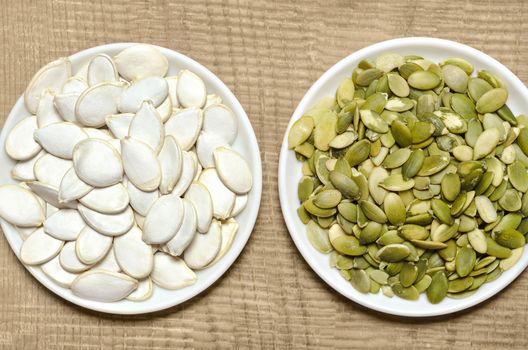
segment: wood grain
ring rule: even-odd
[[[408,36],[431,36],[456,40],[482,50],[501,61],[524,81],[528,82],[528,1],[440,1],[430,0],[356,1],[334,0],[325,1],[197,0],[187,2],[126,0],[110,1],[53,0],[49,1],[16,1],[0,0],[1,33],[0,42],[0,125],[36,70],[49,61],[89,47],[112,42],[147,42],[177,50],[201,62],[219,76],[236,94],[250,117],[261,147],[264,187],[260,215],[251,239],[239,259],[222,279],[200,296],[180,306],[156,314],[133,317],[110,316],[88,311],[65,302],[48,291],[27,273],[11,251],[5,239],[0,238],[0,348],[11,349],[133,349],[191,348],[198,349],[320,348],[371,349],[528,349],[528,274],[524,274],[496,297],[468,311],[442,318],[410,320],[386,316],[365,309],[339,295],[322,282],[308,266],[293,245],[282,219],[277,192],[277,167],[280,142],[291,114],[307,89],[321,74],[338,60],[364,46],[390,38]]]

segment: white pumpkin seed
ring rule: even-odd
[[[38,127],[41,128],[54,123],[62,122],[63,120],[54,105],[55,93],[50,90],[45,90],[42,95],[40,99],[36,114]]]
[[[192,148],[194,144],[195,144],[203,124],[203,114],[201,110],[197,108],[190,108],[186,109],[174,111],[165,124],[165,131],[166,135],[173,135],[178,142],[183,151],[187,151]]]
[[[158,156],[161,169],[161,175],[160,192],[163,194],[167,194],[171,192],[180,178],[182,172],[183,164],[182,158],[183,158],[182,152],[175,138],[170,135],[165,138],[164,144]]]
[[[34,136],[35,140],[49,153],[57,157],[65,159],[72,159],[74,147],[81,141],[88,138],[88,136],[81,128],[74,124],[69,122],[62,122],[60,123],[56,123],[46,126],[35,131]]]
[[[220,260],[227,252],[231,246],[235,236],[238,230],[239,226],[235,219],[230,219],[221,225],[222,242],[220,250],[218,254],[215,258],[209,265],[210,266],[214,264]]]
[[[106,124],[107,126],[116,138],[121,139],[129,135],[129,131],[130,125],[135,115],[134,113],[124,113],[118,114],[110,115],[106,117]]]
[[[151,273],[153,266],[153,251],[151,247],[142,240],[142,233],[140,229],[134,226],[130,231],[123,235],[114,239],[114,252],[118,264],[125,273],[130,276],[137,279],[145,278]]]
[[[118,108],[122,113],[130,112],[131,113],[136,113],[141,107],[144,101],[150,101],[153,106],[158,108],[168,96],[168,85],[165,79],[155,76],[151,76],[133,82],[128,88],[124,90],[119,99]]]
[[[75,251],[78,258],[83,264],[90,265],[96,264],[104,258],[112,246],[112,237],[101,234],[87,225],[81,232],[76,241]]]
[[[38,199],[32,192],[20,186],[11,184],[0,186],[0,217],[11,224],[22,227],[34,227],[42,225],[45,219],[45,211]]]
[[[164,128],[158,113],[150,102],[147,101],[142,104],[140,109],[138,110],[129,127],[129,136],[132,138],[143,142],[150,146],[155,152],[157,154],[163,145],[164,139]]]
[[[182,224],[184,216],[184,210],[183,201],[178,196],[172,195],[164,195],[157,199],[149,210],[145,218],[143,238],[144,241],[150,244],[164,244],[174,237],[180,228]]]
[[[221,137],[216,134],[212,134],[208,133],[202,131],[199,136],[196,145],[196,149],[199,161],[201,165],[205,168],[214,167],[214,161],[213,154],[215,150],[219,147],[227,147],[228,145],[226,141]]]
[[[125,298],[137,288],[138,281],[124,274],[98,270],[86,272],[80,275],[72,282],[71,287],[72,292],[79,297],[91,300],[103,302],[114,302]]]
[[[64,93],[56,95],[55,96],[53,101],[55,108],[62,119],[69,122],[77,123],[75,112],[75,107],[77,103],[79,97],[81,93]]]
[[[100,83],[107,82],[113,82],[118,81],[118,75],[117,70],[113,61],[108,55],[104,54],[99,54],[91,59],[87,71],[87,81],[90,86],[96,85]]]
[[[168,70],[168,60],[156,47],[144,44],[138,44],[127,48],[120,52],[114,59],[118,71],[120,75],[130,82],[150,76],[165,76]]]
[[[129,203],[129,196],[126,188],[120,183],[104,188],[97,188],[91,191],[79,200],[84,206],[104,214],[117,214],[125,210]]]
[[[192,182],[195,176],[197,168],[195,159],[193,157],[194,152],[185,152],[185,150],[182,154],[182,168],[180,176],[172,191],[173,195],[181,196],[185,193]]]
[[[22,244],[20,252],[20,258],[25,265],[40,265],[51,260],[53,258],[59,254],[64,242],[46,234],[42,228],[40,228],[28,237]]]
[[[76,253],[76,244],[75,240],[70,242],[66,242],[63,247],[59,255],[60,263],[63,269],[72,273],[79,273],[87,270],[92,266],[83,263],[79,259]]]
[[[148,299],[151,297],[153,290],[153,284],[151,278],[147,278],[140,281],[139,281],[137,289],[127,296],[126,299],[129,300],[138,302],[139,301],[143,301]]]
[[[195,235],[193,240],[184,253],[184,261],[191,269],[202,269],[212,262],[219,252],[222,244],[221,224],[215,220],[213,220],[207,233]]]
[[[238,128],[237,121],[233,112],[226,105],[211,105],[204,110],[203,115],[203,131],[209,133],[216,134],[225,140],[228,144],[232,144],[236,137]]]
[[[86,90],[79,96],[75,109],[76,117],[77,121],[83,125],[93,127],[102,127],[105,123],[105,119],[107,115],[115,114],[118,112],[117,103],[118,99],[125,87],[121,82],[106,82],[92,86]]]
[[[22,240],[26,240],[29,236],[35,232],[39,228],[33,227],[21,227],[13,226],[19,234],[21,236]],[[9,226],[9,223],[8,224]]]
[[[205,108],[206,108],[212,105],[218,104],[222,104],[222,98],[219,96],[215,94],[208,94],[206,99],[206,103],[204,107]]]
[[[99,233],[110,236],[119,236],[129,231],[134,223],[134,216],[133,211],[128,205],[125,210],[117,214],[104,214],[88,208],[80,204],[77,209],[87,224]]]
[[[244,158],[237,152],[225,147],[220,147],[215,149],[213,154],[215,167],[220,178],[225,185],[232,191],[238,194],[244,194],[250,191],[252,186],[252,174],[248,164]]]
[[[223,184],[214,168],[204,169],[201,175],[199,181],[201,183],[206,187],[212,197],[214,217],[218,219],[227,219],[229,216],[234,206],[236,195],[232,192]]]
[[[32,181],[36,180],[34,172],[34,167],[36,162],[47,153],[44,151],[40,151],[37,155],[30,159],[25,161],[20,161],[12,168],[11,175],[13,179],[21,181]]]
[[[192,107],[196,107],[200,108],[204,106],[206,99],[207,94],[205,85],[202,79],[192,72],[188,70],[181,70],[178,75],[177,88],[177,95],[179,103],[185,108]]]
[[[190,200],[186,199],[183,199],[183,220],[181,226],[173,238],[166,243],[165,246],[168,253],[174,256],[180,256],[189,245],[192,241],[196,233],[197,225],[197,215],[194,207]]]
[[[134,210],[142,216],[146,216],[148,211],[154,202],[159,198],[160,194],[158,190],[148,192],[140,190],[129,181],[126,181],[126,186],[129,196],[130,200],[130,204]]]
[[[61,209],[50,216],[46,219],[43,226],[46,233],[59,240],[68,241],[76,240],[80,233],[86,225],[84,221],[76,209]]]
[[[37,180],[41,182],[58,188],[66,172],[72,168],[72,163],[71,161],[58,158],[50,154],[47,154],[42,157],[36,161],[34,168],[34,174]]]
[[[185,199],[189,200],[192,204],[196,212],[197,218],[197,230],[202,233],[206,233],[208,230],[213,217],[213,205],[210,193],[204,185],[198,182],[193,182],[189,187],[185,195]]]
[[[105,141],[109,141],[113,140],[113,137],[109,131],[105,129],[100,129],[88,127],[84,127],[83,130],[91,139],[97,139]]]
[[[154,283],[163,288],[172,290],[184,288],[195,283],[197,278],[195,274],[186,264],[183,260],[177,257],[173,257],[163,252],[159,252],[154,255],[154,267],[151,276]]]
[[[68,58],[61,58],[49,63],[43,67],[35,74],[25,90],[24,97],[25,106],[31,114],[36,114],[42,92],[47,89],[51,89],[57,92],[61,89],[64,84],[71,75],[71,64]]]
[[[5,152],[13,159],[21,161],[29,160],[38,154],[42,147],[33,139],[34,132],[38,129],[36,116],[30,116],[23,119],[14,126],[9,132],[6,138],[5,145]]]
[[[123,176],[123,166],[119,153],[108,142],[98,139],[89,139],[79,142],[74,149],[73,158],[74,165],[77,176],[83,181],[89,185],[96,187],[105,187],[113,185],[121,181]]]
[[[230,216],[234,217],[241,213],[245,208],[248,202],[248,194],[244,194],[246,195],[237,195],[235,201],[235,203]]]
[[[42,271],[51,279],[56,283],[61,286],[65,288],[69,288],[71,284],[75,279],[78,275],[67,271],[62,267],[59,260],[59,256],[56,256],[51,260],[41,266]]]
[[[161,180],[161,169],[155,151],[148,145],[138,140],[126,136],[121,142],[123,166],[128,179],[130,181],[137,187],[144,191],[153,191],[159,187]]]
[[[84,196],[95,188],[91,186],[82,181],[77,175],[74,167],[71,167],[65,174],[63,177],[59,187],[59,193],[58,198],[60,203],[64,203],[78,199]]]
[[[89,87],[87,81],[84,79],[80,77],[76,76],[73,76],[66,80],[66,81],[63,85],[61,91],[62,94],[79,94],[81,93]]]

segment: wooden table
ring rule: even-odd
[[[455,40],[482,50],[501,61],[524,81],[528,82],[528,1],[438,1],[434,0],[352,1],[293,1],[195,0],[186,2],[122,0],[116,1],[16,1],[0,0],[1,37],[0,42],[0,125],[36,70],[42,65],[58,57],[104,43],[133,41],[153,43],[179,51],[199,61],[218,75],[236,94],[250,118],[260,143],[262,155],[264,187],[260,215],[250,241],[234,265],[214,286],[198,297],[182,305],[156,314],[139,316],[111,316],[84,310],[60,299],[38,283],[16,259],[5,239],[0,238],[0,347],[8,349],[99,348],[193,348],[197,349],[218,348],[289,348],[458,349],[526,349],[528,345],[528,274],[524,274],[496,297],[468,311],[446,317],[429,319],[401,319],[370,311],[340,296],[330,288],[310,269],[296,249],[284,225],[278,200],[277,169],[280,142],[290,117],[300,99],[312,83],[335,62],[358,49],[378,41],[405,36],[431,36]]]

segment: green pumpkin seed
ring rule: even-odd
[[[446,174],[443,178],[441,184],[442,194],[446,200],[451,202],[455,200],[459,194],[461,186],[459,177],[455,174]]]
[[[386,222],[387,218],[385,214],[382,209],[375,204],[371,202],[364,200],[360,200],[359,205],[361,209],[367,218],[374,221],[382,224]]]
[[[347,147],[354,143],[357,140],[358,136],[356,132],[352,131],[348,131],[336,136],[329,142],[329,146],[333,148],[342,149]]]
[[[446,244],[442,242],[431,241],[425,240],[418,240],[414,239],[410,241],[417,247],[428,250],[441,250],[447,248]]]
[[[347,104],[353,100],[354,96],[355,89],[354,84],[352,80],[347,78],[342,81],[337,90],[336,94],[336,98],[338,103],[340,107],[344,107]]]
[[[520,259],[522,256],[524,251],[524,247],[518,247],[520,248],[513,249],[510,257],[505,259],[501,260],[499,264],[501,270],[505,271],[509,269],[515,265]]]
[[[448,281],[445,273],[441,271],[436,273],[432,276],[432,280],[430,285],[426,292],[427,297],[429,301],[433,304],[437,304],[443,300],[446,297],[448,289]]]
[[[411,178],[418,174],[423,165],[425,158],[424,152],[420,149],[417,149],[412,152],[407,161],[403,164],[402,169],[402,174],[405,179]]]
[[[434,155],[425,158],[422,166],[418,174],[420,176],[429,176],[438,173],[449,165],[450,159],[446,156]]]
[[[312,193],[315,187],[315,183],[312,177],[307,176],[303,176],[300,181],[298,185],[298,197],[301,202],[303,202],[307,200]]]
[[[395,120],[391,125],[391,132],[397,144],[401,147],[406,147],[412,144],[412,134],[410,128],[402,122],[398,120]]]
[[[398,262],[403,260],[408,257],[411,252],[409,248],[405,245],[401,244],[390,244],[385,246],[378,250],[377,257],[379,260],[387,262]]]
[[[450,226],[445,224],[438,226],[438,228],[431,232],[431,239],[434,241],[441,242],[445,242],[454,237],[458,230],[458,225],[456,222],[455,224]]]
[[[358,165],[364,161],[368,158],[370,153],[371,145],[369,140],[364,139],[357,142],[350,147],[346,153],[344,157],[348,162],[351,167]]]
[[[510,249],[499,244],[494,240],[489,237],[486,238],[487,244],[487,249],[486,254],[493,256],[500,259],[505,259],[510,257],[512,253]]]
[[[313,201],[313,198],[310,198],[303,203],[304,208],[311,214],[318,217],[322,217],[324,218],[329,217],[335,215],[336,211],[337,210],[333,208],[331,209],[326,209],[320,208],[315,205]]]
[[[408,98],[400,98],[396,97],[388,100],[385,106],[385,110],[386,109],[393,112],[403,112],[411,110],[414,106],[414,104],[412,100]]]
[[[455,65],[447,64],[442,67],[442,76],[445,83],[451,90],[461,93],[465,93],[467,89],[468,81],[468,74],[463,70],[459,67]]]
[[[308,239],[314,248],[318,250],[323,253],[328,253],[333,250],[329,240],[328,231],[322,228],[316,223],[311,220],[306,224],[307,235]]]
[[[528,173],[526,168],[520,161],[516,161],[507,167],[508,177],[513,187],[517,190],[524,193],[528,190]]]
[[[385,178],[381,183],[380,181],[379,186],[389,191],[401,192],[413,188],[415,183],[413,179],[404,180],[402,174],[395,173]]]
[[[464,291],[470,288],[473,283],[473,277],[468,276],[468,277],[456,279],[448,282],[448,292],[453,293],[459,293]]]
[[[408,79],[411,74],[417,71],[421,71],[424,70],[421,66],[413,62],[407,62],[399,66],[398,70],[400,74],[404,79]]]
[[[329,173],[329,179],[332,184],[337,190],[341,192],[342,196],[348,199],[356,200],[360,198],[361,195],[360,190],[356,183],[350,178],[343,174],[334,170]]]
[[[451,215],[449,206],[446,203],[439,199],[435,198],[431,200],[431,205],[434,215],[443,223],[448,225],[452,225],[454,220],[453,219]]]
[[[383,166],[388,169],[398,168],[402,166],[408,160],[410,156],[412,151],[410,149],[406,148],[401,148],[389,154],[385,159],[383,163]]]
[[[401,97],[406,97],[409,95],[410,89],[409,91],[409,86],[406,80],[399,75],[397,74],[388,74],[387,76],[389,88],[396,96]]]
[[[418,270],[416,265],[409,263],[408,263],[403,264],[403,265],[399,275],[399,279],[402,286],[405,287],[409,287],[415,283],[418,272]]]
[[[387,218],[391,224],[396,225],[400,225],[404,223],[406,218],[406,209],[401,197],[393,193],[388,193],[385,197],[383,205]]]
[[[320,116],[319,120],[315,126],[314,133],[314,146],[318,149],[322,151],[326,151],[330,149],[329,143],[337,134],[336,132],[337,116],[335,112],[329,110]]]
[[[419,292],[418,291],[414,286],[404,287],[400,284],[399,283],[392,286],[392,290],[396,296],[397,296],[403,299],[410,300],[418,300],[419,296]]]
[[[474,266],[476,261],[476,255],[475,251],[471,248],[463,247],[457,253],[455,261],[456,271],[460,277],[464,277],[468,276],[471,271],[473,271]]]
[[[429,236],[429,231],[422,226],[411,224],[406,224],[402,226],[401,226],[399,230],[399,234],[404,238],[409,241],[416,240],[424,240],[428,238]]]
[[[356,222],[357,218],[357,208],[356,204],[348,202],[342,202],[336,207],[338,208],[338,212],[347,220],[351,222]]]
[[[497,88],[504,87],[504,84],[500,78],[492,73],[488,71],[484,70],[480,70],[478,73],[478,78],[480,78],[484,80],[490,84],[493,88]]]
[[[525,238],[523,234],[516,230],[511,228],[508,228],[503,230],[495,232],[495,241],[502,246],[512,249],[520,248],[526,244]]]
[[[361,109],[360,112],[361,120],[367,128],[378,133],[384,133],[388,132],[389,128],[387,123],[381,118],[379,114],[374,111],[370,110]]]
[[[441,110],[435,111],[434,115],[438,116],[442,121],[447,129],[452,133],[457,134],[461,134],[467,132],[467,121],[456,113],[449,110]]]
[[[462,69],[467,75],[471,75],[473,73],[474,69],[471,63],[464,59],[460,58],[449,58],[442,62],[442,65],[453,65],[458,67]]]
[[[422,71],[418,70],[409,75],[408,80],[408,84],[412,87],[421,90],[429,90],[435,88],[440,82],[440,77],[433,73],[429,71]]]
[[[360,86],[369,86],[374,80],[378,79],[382,76],[384,72],[382,70],[375,68],[370,68],[364,70],[360,72],[359,73],[356,78],[355,83]]]
[[[498,218],[496,209],[494,208],[493,204],[489,198],[484,196],[476,196],[475,199],[475,204],[480,217],[484,222],[489,223],[495,222]]]
[[[482,132],[478,138],[475,145],[473,159],[477,160],[483,158],[491,153],[496,147],[499,142],[500,136],[499,130],[495,128],[489,129]]]
[[[471,97],[473,101],[477,101],[487,92],[493,89],[493,87],[486,81],[484,79],[471,77],[468,82],[468,93],[470,97]]]
[[[399,67],[405,63],[404,59],[401,55],[394,53],[384,53],[377,57],[375,61],[375,67],[387,73]]]
[[[479,229],[476,229],[468,233],[468,238],[469,242],[474,250],[479,253],[481,254],[485,254],[487,250],[487,241],[486,237],[483,232]]]
[[[366,272],[363,270],[356,269],[352,269],[351,271],[350,269],[350,282],[353,287],[358,291],[362,293],[367,293],[370,291],[371,281],[368,276]]]
[[[503,210],[510,212],[515,212],[520,210],[522,205],[521,201],[521,197],[520,197],[518,192],[514,189],[507,189],[504,194],[498,201],[498,203]]]
[[[293,124],[288,135],[288,148],[291,149],[305,142],[311,135],[314,128],[314,121],[312,117],[307,116],[303,116]]]
[[[368,247],[360,245],[358,239],[352,236],[342,235],[330,241],[334,249],[340,253],[345,255],[354,256],[360,256],[366,253]]]
[[[482,114],[495,112],[505,104],[508,97],[508,91],[503,88],[495,88],[484,93],[477,101],[476,106],[477,111]]]
[[[323,191],[318,193],[315,197],[313,201],[314,204],[320,208],[326,209],[333,208],[337,206],[341,200],[342,196],[341,193],[337,190],[325,190]]]
[[[380,236],[382,232],[383,228],[381,224],[380,224],[376,222],[372,221],[368,223],[366,227],[362,229],[360,234],[359,236],[359,240],[361,244],[369,244],[376,241]]]

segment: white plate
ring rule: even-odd
[[[210,286],[224,274],[240,254],[252,232],[259,210],[262,186],[262,177],[261,160],[257,140],[249,120],[243,108],[232,92],[219,78],[206,68],[189,57],[169,49],[157,47],[168,58],[169,64],[168,76],[177,74],[180,69],[189,69],[202,78],[207,88],[208,93],[214,93],[220,96],[225,104],[233,110],[237,118],[239,132],[236,140],[232,147],[245,156],[249,163],[253,174],[254,183],[250,193],[246,209],[236,218],[240,226],[230,249],[221,260],[214,265],[204,270],[197,272],[197,281],[194,285],[178,290],[172,291],[155,287],[153,294],[150,299],[140,302],[136,302],[125,300],[113,303],[105,303],[87,300],[77,297],[68,289],[60,287],[51,280],[37,267],[27,267],[30,273],[46,287],[61,297],[80,306],[97,311],[118,314],[139,314],[157,311],[177,305],[197,295]],[[20,97],[8,116],[0,137],[0,184],[14,183],[10,176],[10,170],[15,163],[7,155],[4,149],[6,134],[16,123],[29,114],[24,105],[22,96]],[[96,47],[85,50],[70,56],[74,73],[95,54],[105,53],[111,56],[115,55],[133,43],[115,43]],[[2,229],[11,247],[17,256],[23,241],[16,230],[4,221],[0,219]]]
[[[380,293],[376,295],[359,293],[339,274],[338,270],[329,266],[329,256],[316,251],[307,239],[304,226],[295,212],[299,205],[297,194],[297,185],[301,175],[301,165],[296,159],[293,151],[287,150],[287,136],[292,124],[316,103],[320,98],[333,95],[342,79],[350,76],[352,71],[362,59],[369,58],[373,59],[385,52],[394,52],[404,55],[417,54],[435,62],[439,62],[449,57],[458,57],[465,58],[474,65],[475,69],[486,69],[500,76],[504,81],[509,91],[508,105],[515,115],[527,112],[528,90],[514,74],[499,62],[487,55],[471,47],[451,41],[431,38],[401,38],[378,43],[362,49],[341,60],[322,75],[308,91],[299,104],[291,119],[284,137],[279,162],[279,191],[282,210],[289,232],[301,254],[316,273],[327,283],[337,291],[349,299],[369,308],[390,314],[414,317],[434,316],[451,313],[471,307],[493,296],[513,281],[528,266],[528,252],[526,248],[519,262],[493,282],[485,284],[473,295],[464,299],[444,299],[441,303],[434,305],[428,302],[426,297],[423,293],[418,301],[407,301],[397,297],[389,298]]]

